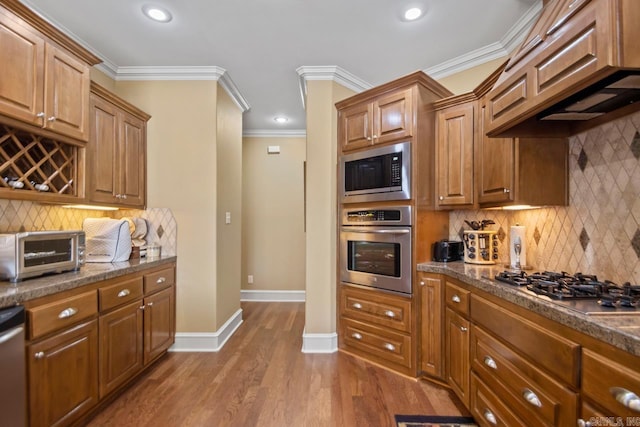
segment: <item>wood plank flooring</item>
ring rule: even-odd
[[[395,426],[393,414],[469,415],[455,396],[445,388],[422,381],[413,380],[342,353],[326,354],[305,354],[301,352],[304,323],[304,303],[242,302],[244,322],[220,352],[214,353],[170,353],[89,422],[88,426],[213,426],[309,427],[318,426]]]

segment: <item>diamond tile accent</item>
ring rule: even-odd
[[[640,259],[640,229],[637,229],[635,233],[631,242],[631,244],[638,258]]]
[[[631,144],[631,150],[633,154],[636,159],[640,159],[640,132],[636,131]]]
[[[586,251],[588,244],[589,246],[590,239],[588,234],[586,230],[583,228],[580,234],[579,238],[580,244],[585,251]]]
[[[582,149],[578,157],[578,165],[580,169],[580,170],[584,172],[585,169],[588,161],[588,157],[584,149]]]
[[[506,234],[503,228],[504,227],[500,227],[496,235],[501,243],[503,243],[506,236]]]
[[[537,228],[539,227],[535,227],[534,233],[533,236],[537,246],[538,245],[539,245],[541,237],[541,234],[539,229]]]
[[[156,232],[158,236],[158,237],[162,238],[163,234],[164,234],[164,230],[162,226],[163,225],[159,225]]]

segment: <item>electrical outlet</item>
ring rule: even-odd
[[[225,224],[231,224],[231,212],[226,212],[225,215]]]
[[[253,284],[254,279],[253,275],[248,275],[248,284]]]

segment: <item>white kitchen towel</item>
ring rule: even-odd
[[[514,269],[516,265],[516,255],[515,250],[514,243],[519,239],[521,246],[520,261],[520,265],[522,269],[527,265],[526,260],[526,242],[525,238],[526,232],[525,226],[517,225],[510,227],[510,266]]]
[[[86,237],[85,262],[118,262],[127,261],[131,253],[132,244],[128,221],[108,218],[86,218],[83,222],[83,227]]]

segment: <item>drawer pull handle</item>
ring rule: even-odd
[[[393,311],[389,310],[387,310],[386,312],[385,310],[385,315],[390,318],[395,318],[396,316],[396,315]]]
[[[161,284],[165,282],[166,280],[166,278],[164,277],[159,277],[156,281],[157,284]]]
[[[468,328],[463,326],[462,326],[458,328],[460,329],[460,331],[464,332],[468,331]]]
[[[626,407],[636,412],[640,412],[640,398],[634,393],[626,389],[619,387],[610,387],[610,392],[615,399],[620,403]]]
[[[35,352],[34,357],[36,359],[40,359],[44,358],[45,355],[44,352],[41,351],[36,353]]]
[[[393,344],[389,343],[386,343],[384,346],[384,348],[390,351],[395,351],[396,349],[396,348]]]
[[[68,308],[63,310],[59,313],[58,318],[61,319],[69,318],[77,314],[78,310],[78,309],[71,307]]]
[[[353,338],[357,340],[361,340],[362,339],[362,335],[358,333],[353,333],[352,335],[352,339]]]
[[[128,289],[122,289],[117,295],[117,297],[121,298],[130,295],[130,290]]]
[[[150,302],[146,304],[146,306],[151,307],[153,306],[153,302]]]
[[[483,360],[484,364],[487,366],[492,369],[497,370],[497,365],[494,359],[489,356],[485,356]]]
[[[355,309],[362,309],[362,305],[359,303],[355,303],[351,306]]]
[[[490,423],[494,425],[497,425],[497,420],[495,416],[489,409],[485,409],[484,414],[483,414],[485,419]]]
[[[460,303],[461,301],[460,297],[457,295],[453,295],[452,300],[455,303]]]
[[[528,389],[524,389],[522,394],[525,400],[532,405],[538,407],[538,408],[542,407],[542,403],[534,392]]]

